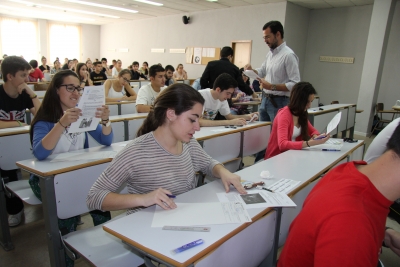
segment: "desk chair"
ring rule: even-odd
[[[399,113],[395,110],[384,110],[384,104],[382,103],[377,103],[375,107],[376,115],[378,115],[379,119],[379,121],[377,122],[372,130],[372,135],[371,133],[370,138],[373,134],[375,130],[381,130],[384,128],[384,124],[388,124],[393,121],[395,114]],[[388,119],[383,119],[383,114],[392,114],[392,118],[390,120]]]

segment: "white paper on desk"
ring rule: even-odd
[[[60,162],[73,161],[92,160],[96,160],[108,158],[114,158],[118,151],[101,151],[99,152],[76,153],[70,152],[58,154],[49,162]]]
[[[247,76],[252,79],[260,79],[260,77],[252,70],[245,70],[243,73]]]
[[[176,203],[178,208],[171,210],[164,210],[158,206],[156,208],[151,227],[162,227],[166,225],[183,226],[209,225],[216,224],[241,223],[252,221],[247,211],[240,202],[233,202],[225,203],[213,202],[211,203]]]
[[[294,188],[301,182],[289,179],[281,179],[269,186],[267,188],[274,191],[275,192],[279,192],[287,194],[289,192]]]
[[[79,117],[78,121],[72,123],[68,129],[68,133],[73,133],[89,131],[95,130],[100,121],[100,118],[96,118],[96,112],[98,108],[105,104],[105,100],[104,85],[102,86],[89,86],[85,87],[84,91],[79,101],[78,106],[82,111],[82,116]]]
[[[237,192],[223,193],[217,193],[218,198],[222,203],[227,202],[240,202],[244,205],[246,209],[257,208],[280,207],[295,207],[296,205],[285,193],[281,193],[275,192],[276,193],[269,192],[265,190],[259,190],[251,189],[253,190],[248,190],[246,195],[241,195]]]
[[[339,114],[336,114],[328,124],[326,134],[328,134],[333,130],[336,128],[339,123],[341,119],[341,112],[337,113]]]

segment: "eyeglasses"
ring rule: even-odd
[[[263,36],[262,38],[265,40],[266,40],[270,37],[268,36]]]
[[[63,84],[61,85],[60,84],[60,88],[62,86],[66,86],[65,87],[68,92],[72,93],[76,90],[80,95],[81,93],[81,92],[85,89],[79,86],[75,86],[71,84]]]
[[[130,80],[124,77],[120,77],[123,78],[124,81],[128,83],[129,83]]]

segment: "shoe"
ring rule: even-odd
[[[23,213],[24,215],[24,210],[21,210],[20,212],[14,215],[9,215],[8,222],[9,226],[12,227],[17,226],[21,223],[22,217]]]

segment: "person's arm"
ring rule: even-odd
[[[150,107],[150,105],[138,104],[136,106],[137,113],[146,113],[150,112],[151,105]]]
[[[39,70],[38,74],[39,72],[39,77],[42,82],[46,81],[46,78],[45,80],[43,72]]]
[[[23,126],[25,126],[28,124],[24,123],[17,121],[4,121],[0,120],[0,129],[11,128]]]
[[[128,97],[124,96],[120,98],[114,98],[108,97],[109,91],[111,87],[113,80],[106,80],[106,82],[104,84],[105,93],[106,99],[105,97],[106,103],[113,102],[117,102],[123,100],[127,100],[127,98]]]
[[[135,91],[132,88],[129,83],[125,83],[124,86],[125,89],[128,93],[129,91],[130,96],[126,98],[128,99],[125,100],[133,101],[137,99],[137,95]]]
[[[28,94],[32,102],[33,106],[32,108],[30,105],[28,107],[30,111],[33,115],[36,115],[36,113],[38,110],[41,104],[41,103],[36,94],[26,83],[22,83],[24,84],[19,85],[17,89],[17,90],[20,95],[24,91]]]
[[[226,115],[223,116],[228,120],[241,119],[242,119],[246,121],[247,120],[251,120],[251,119],[253,115],[253,114],[257,114],[259,113],[255,113],[240,115],[234,115],[230,113]]]
[[[390,248],[394,253],[400,257],[400,233],[390,228],[387,228],[385,232],[385,237],[384,241],[386,246]]]
[[[201,88],[205,89],[206,88],[212,88],[212,84],[211,86],[209,85],[210,75],[210,67],[208,63],[200,79],[200,82]]]
[[[109,126],[108,127],[102,124],[104,121],[105,125],[109,120],[109,114],[110,112],[108,106],[104,105],[102,107],[97,109],[98,111],[96,115],[96,117],[100,117],[101,119],[100,123],[94,131],[89,131],[88,133],[100,144],[104,145],[109,146],[112,144],[113,134],[111,125]]]
[[[114,67],[112,70],[112,75],[114,78],[118,78],[118,72],[116,68]]]
[[[140,77],[146,80],[148,79],[143,73],[139,72],[138,71],[139,77]]]
[[[183,71],[183,76],[184,80],[185,80],[189,79],[187,77],[187,73],[184,69]]]

